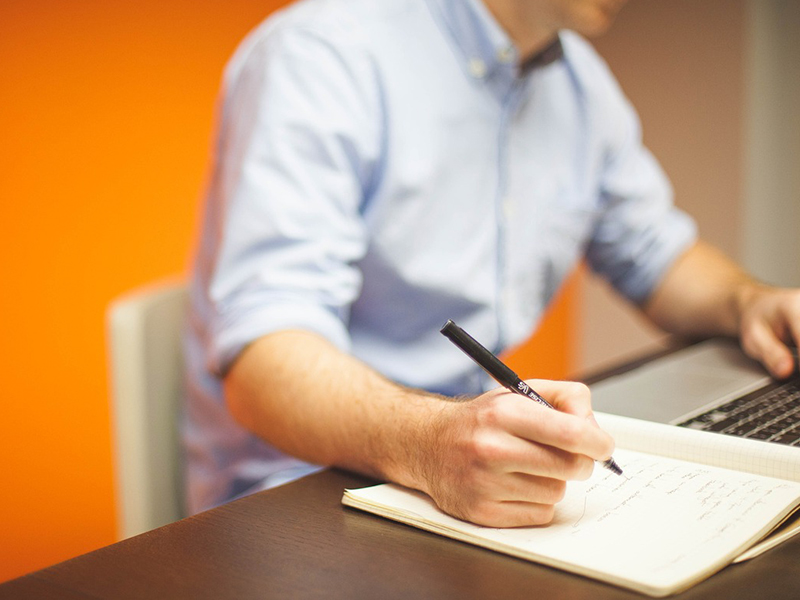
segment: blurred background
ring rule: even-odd
[[[0,582],[115,542],[112,454],[104,317],[107,304],[116,296],[151,281],[185,274],[192,250],[222,68],[241,37],[285,0],[146,0],[111,2],[92,0],[6,0],[0,4],[0,374],[3,417],[0,421]],[[632,0],[611,33],[596,42],[642,116],[645,140],[673,179],[678,204],[697,216],[702,234],[769,282],[800,285],[800,168],[800,111],[795,100],[800,89],[800,3],[789,0]],[[537,338],[508,358],[525,376],[575,377],[663,344],[663,336],[640,321],[625,304],[612,299],[602,284],[580,271],[571,278]]]

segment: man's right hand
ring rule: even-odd
[[[447,513],[472,522],[493,526],[543,525],[552,519],[555,504],[563,497],[567,480],[586,479],[594,469],[592,459],[607,459],[613,451],[613,440],[598,428],[592,417],[588,387],[575,383],[534,380],[529,383],[558,410],[553,410],[502,388],[462,402],[399,386],[314,334],[288,330],[263,337],[249,346],[234,364],[225,381],[226,400],[233,417],[246,428],[288,454],[319,465],[333,465],[425,491]],[[321,393],[319,382],[326,384]]]
[[[442,510],[458,518],[486,526],[503,527],[546,524],[553,519],[555,504],[563,498],[568,480],[586,480],[592,473],[595,460],[604,460],[611,456],[614,446],[612,438],[598,427],[592,415],[589,389],[580,383],[535,380],[528,382],[558,410],[551,410],[519,395],[500,388],[468,401],[443,403],[439,416],[431,426],[426,444],[421,445],[422,488]]]

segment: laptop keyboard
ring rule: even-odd
[[[800,446],[800,379],[793,379],[759,395],[748,395],[729,402],[679,424],[684,427],[733,435],[795,446]]]

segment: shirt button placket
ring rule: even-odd
[[[509,287],[510,265],[512,258],[509,254],[508,239],[510,224],[513,219],[514,209],[513,198],[509,195],[510,171],[511,160],[508,154],[514,113],[519,99],[519,87],[513,83],[504,101],[502,111],[503,115],[500,122],[499,141],[501,145],[499,153],[499,178],[502,187],[500,191],[498,211],[498,230],[499,236],[498,259],[498,295],[500,304],[497,317],[499,330],[499,340],[504,344],[507,337],[510,316],[513,311],[514,300],[516,296],[514,290]]]

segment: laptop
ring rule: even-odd
[[[777,381],[771,378],[760,364],[746,356],[734,340],[712,339],[688,347],[654,360],[631,370],[590,385],[594,410],[628,417],[795,446],[800,446],[800,376],[797,372],[787,380]]]

